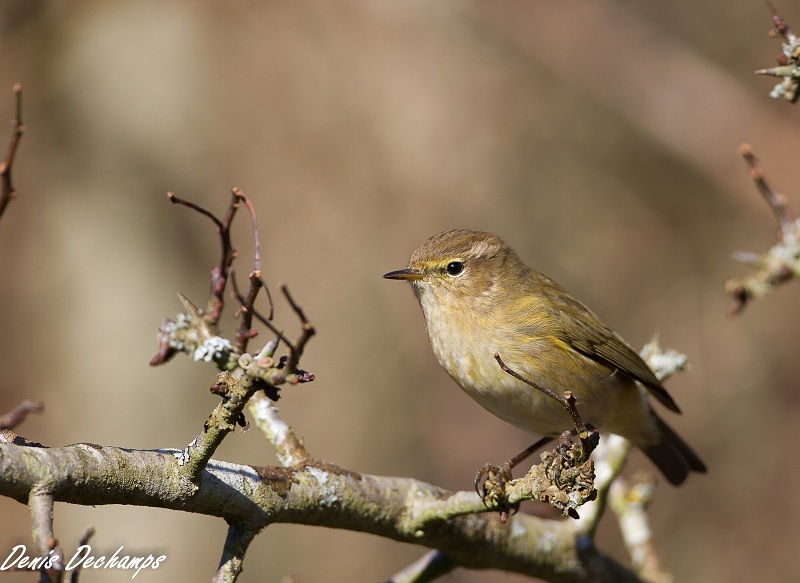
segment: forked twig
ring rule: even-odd
[[[223,296],[230,270],[237,253],[231,242],[230,227],[241,200],[241,196],[237,189],[233,189],[229,205],[224,218],[220,219],[211,212],[196,203],[178,197],[172,192],[166,194],[172,203],[182,205],[192,209],[207,217],[215,223],[220,238],[221,254],[219,265],[212,270],[211,285],[211,295],[204,313],[204,318],[210,323],[214,325],[218,324],[224,302]]]

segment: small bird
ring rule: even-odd
[[[440,364],[468,395],[497,417],[527,432],[553,437],[573,428],[571,418],[560,402],[502,371],[494,355],[499,354],[510,369],[559,396],[572,391],[578,412],[587,425],[625,437],[646,454],[673,485],[681,484],[691,472],[706,473],[706,467],[697,454],[658,416],[649,403],[647,392],[673,412],[681,411],[645,362],[629,345],[577,299],[551,279],[526,266],[508,245],[491,233],[467,230],[452,230],[432,236],[412,253],[407,268],[385,274],[384,278],[409,281],[423,311],[430,342]]]

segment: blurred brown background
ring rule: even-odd
[[[763,3],[750,1],[445,2],[56,2],[5,0],[0,6],[0,120],[11,119],[13,82],[23,82],[25,134],[14,176],[20,195],[0,222],[2,369],[0,412],[27,398],[44,399],[47,410],[18,429],[24,436],[54,446],[84,441],[140,448],[183,447],[199,430],[216,400],[207,392],[215,371],[181,358],[155,370],[147,366],[160,322],[178,311],[177,290],[202,303],[219,247],[210,221],[166,201],[168,190],[222,212],[235,185],[255,200],[264,248],[264,272],[270,282],[286,281],[319,330],[303,361],[318,377],[314,383],[284,390],[280,410],[316,455],[357,471],[414,477],[454,489],[470,488],[473,472],[486,461],[500,462],[530,443],[530,438],[478,409],[441,371],[430,353],[419,308],[408,287],[380,279],[384,272],[404,266],[410,252],[429,235],[458,226],[500,233],[526,261],[565,285],[638,348],[657,330],[664,344],[689,354],[693,370],[667,384],[686,414],[669,420],[704,456],[712,472],[677,489],[661,484],[650,514],[660,548],[679,581],[799,580],[795,524],[800,517],[795,421],[800,411],[800,362],[797,357],[800,284],[788,285],[733,320],[725,318],[724,279],[747,271],[728,257],[732,250],[766,250],[774,241],[775,221],[748,179],[736,147],[750,141],[772,180],[800,213],[798,108],[767,97],[774,81],[751,72],[772,65],[781,45],[767,37],[771,18]],[[96,526],[95,552],[164,553],[169,558],[158,571],[139,573],[138,581],[209,580],[218,562],[226,528],[220,520],[154,509],[58,505],[55,531],[69,552],[88,525]],[[247,556],[242,582],[277,582],[290,573],[300,582],[381,581],[422,554],[424,549],[354,533],[277,524],[259,535]],[[270,447],[254,430],[230,436],[216,457],[243,463],[275,463]],[[0,556],[31,539],[26,507],[0,498]],[[243,214],[236,234],[241,273],[250,269],[252,235]],[[627,562],[614,521],[607,516],[597,544]],[[515,575],[456,571],[449,582],[524,581]],[[83,581],[128,581],[129,572],[86,572]],[[781,4],[785,17],[800,28],[800,10]],[[280,301],[278,320],[291,332],[292,316]],[[653,469],[636,454],[629,471]]]

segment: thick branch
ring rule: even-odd
[[[583,581],[588,567],[580,556],[572,525],[519,514],[503,525],[495,515],[469,515],[449,518],[444,510],[455,500],[471,497],[476,508],[481,504],[475,493],[453,493],[416,480],[358,474],[325,462],[309,460],[291,468],[245,466],[210,460],[194,485],[179,467],[173,450],[146,451],[78,444],[59,448],[36,448],[0,444],[0,493],[25,503],[37,485],[47,476],[49,496],[55,501],[86,505],[120,504],[159,507],[221,517],[244,531],[255,532],[272,523],[294,523],[355,530],[441,550],[460,565],[470,568],[495,568],[532,575],[552,581]],[[592,552],[592,571],[598,570],[598,581],[637,581],[609,558]],[[439,505],[442,519],[410,520],[423,505],[428,516]],[[226,564],[237,554],[226,551]],[[548,540],[547,548],[542,547],[541,540]]]

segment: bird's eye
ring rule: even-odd
[[[447,272],[449,276],[455,277],[463,273],[465,267],[463,262],[459,261],[453,261],[448,263],[446,267]]]

